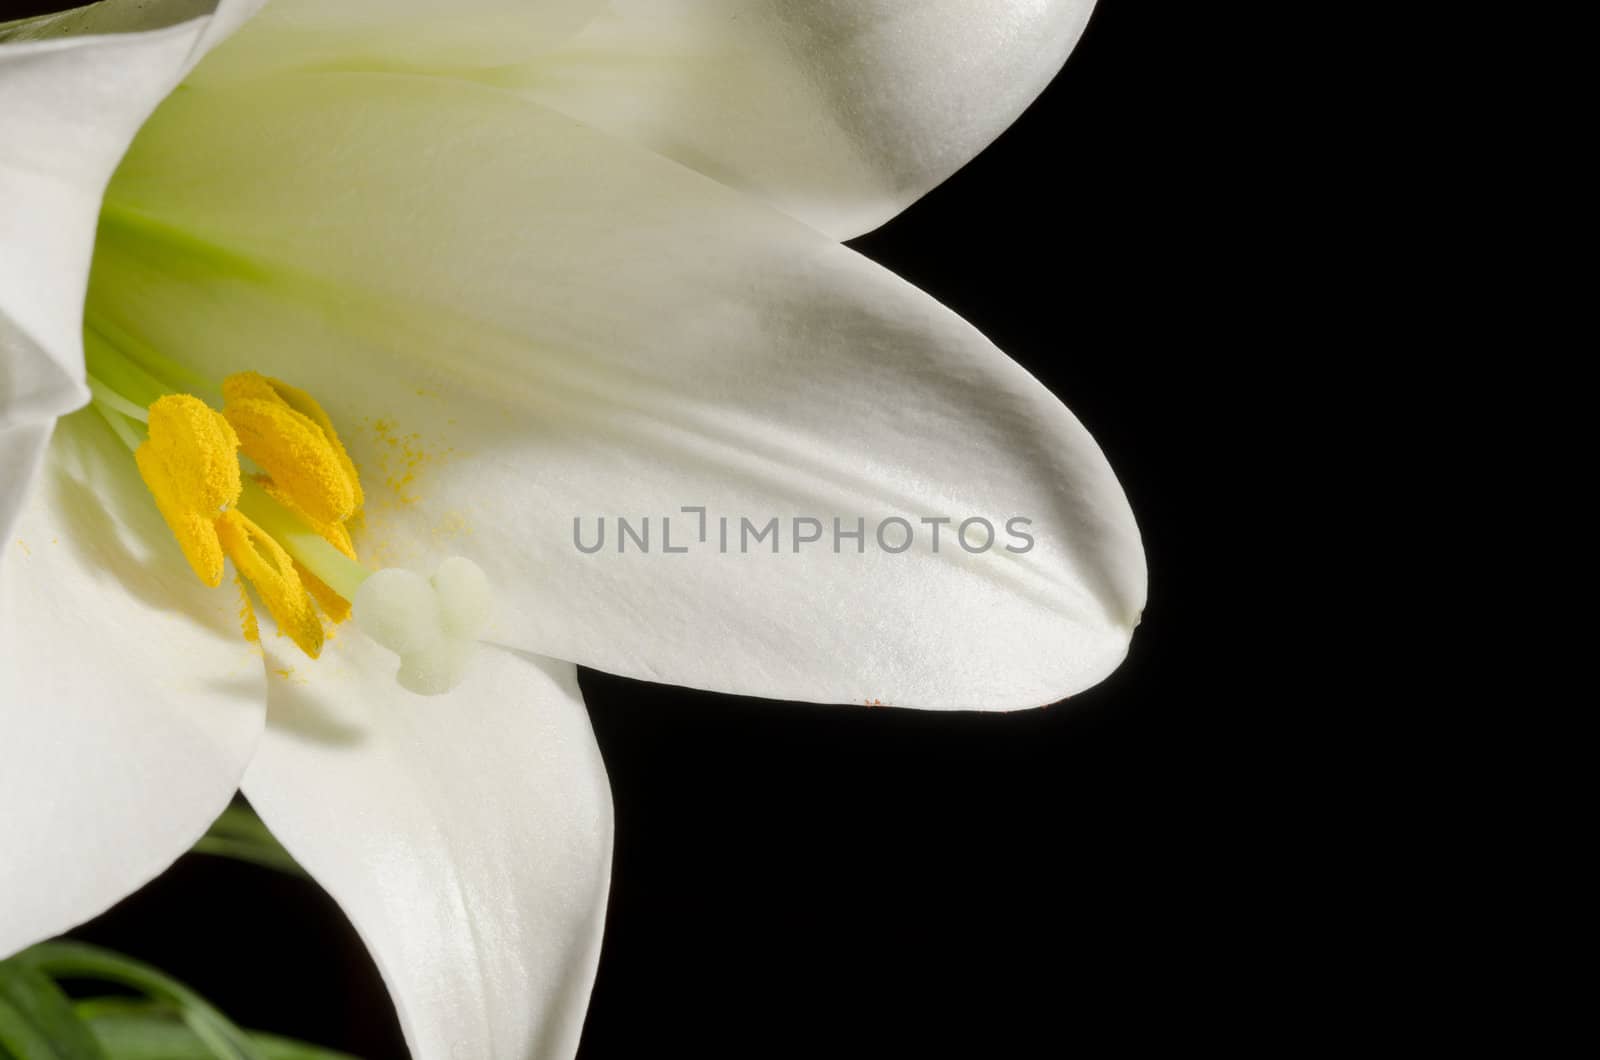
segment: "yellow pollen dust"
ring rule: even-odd
[[[352,560],[357,556],[344,521],[361,511],[363,495],[355,467],[322,407],[305,392],[254,373],[240,373],[223,381],[224,409],[220,414],[193,395],[165,395],[150,406],[149,437],[134,454],[141,475],[200,581],[213,588],[221,585],[225,557],[231,558],[240,577],[252,585],[283,633],[313,659],[320,653],[325,634],[313,597],[334,624],[349,618],[351,604],[290,556],[281,544],[235,508],[243,489],[237,451],[241,449],[267,471],[253,480],[311,530]],[[256,617],[241,583],[243,633],[247,640],[257,640]]]
[[[236,573],[235,581],[239,591],[240,603],[239,616],[243,635],[247,642],[254,644],[259,644],[259,628],[249,596],[244,576]]]

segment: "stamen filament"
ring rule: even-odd
[[[148,424],[149,416],[147,409],[125,398],[109,386],[98,379],[92,373],[87,376],[87,383],[95,401],[105,405],[128,417]]]
[[[92,404],[94,408],[123,443],[132,452],[136,452],[142,442],[137,431],[121,413],[96,397]]]
[[[106,384],[114,391],[134,404],[146,407],[172,391],[132,361],[94,331],[86,329],[84,333],[85,356],[89,372]]]
[[[247,476],[236,508],[280,544],[288,554],[345,600],[353,600],[357,589],[373,572],[345,555],[302,522],[300,518],[273,498]]]
[[[135,367],[147,377],[160,383],[164,389],[204,389],[214,393],[219,389],[215,381],[172,358],[165,356],[158,350],[124,330],[102,315],[86,311],[85,318],[86,333],[90,333],[116,355]],[[179,384],[172,388],[168,383]]]

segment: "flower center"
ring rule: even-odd
[[[133,453],[136,468],[195,574],[209,587],[220,587],[226,559],[232,560],[240,582],[244,635],[257,639],[255,612],[243,585],[248,582],[278,626],[308,657],[318,658],[325,640],[324,619],[335,625],[353,616],[364,633],[399,656],[398,683],[418,694],[440,694],[460,683],[489,615],[490,594],[486,577],[477,565],[459,556],[445,560],[431,580],[401,569],[369,570],[359,562],[347,523],[360,514],[365,500],[356,468],[325,410],[307,392],[251,371],[224,379],[221,412],[191,394],[175,392],[146,368],[107,344],[90,342],[87,347],[92,404]],[[240,452],[261,472],[246,474],[240,466]]]

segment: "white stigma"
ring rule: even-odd
[[[462,557],[450,557],[442,562],[431,580],[401,568],[384,568],[362,581],[351,604],[356,623],[369,637],[401,658],[396,680],[405,689],[421,695],[439,695],[452,689],[463,679],[481,633],[488,623],[492,595],[487,577],[476,564]]]

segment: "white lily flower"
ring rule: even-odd
[[[71,928],[140,887],[190,847],[240,787],[289,852],[336,898],[373,952],[415,1057],[564,1056],[575,1051],[600,947],[612,847],[610,794],[576,681],[575,663],[642,679],[779,699],[1009,710],[1057,701],[1100,680],[1120,663],[1144,603],[1145,565],[1134,519],[1107,461],[1066,407],[965,322],[836,241],[879,225],[983,149],[1053,77],[1084,27],[1092,0],[887,0],[796,6],[777,0],[344,1],[110,2],[0,29],[0,856],[0,956]],[[290,382],[318,401],[360,471],[366,499],[354,543],[363,563],[431,573],[461,555],[486,574],[494,602],[482,648],[424,697],[397,685],[395,655],[344,625],[313,662],[281,636],[242,637],[237,593],[202,585],[118,432],[140,445],[148,373],[221,406],[212,385],[247,371]],[[1028,550],[844,548],[778,552],[586,552],[574,546],[574,518],[669,516],[686,539],[701,508],[715,517],[829,517],[1027,519]],[[426,583],[403,580],[363,628],[404,649]],[[292,553],[338,592],[340,570],[316,565],[314,542]]]

